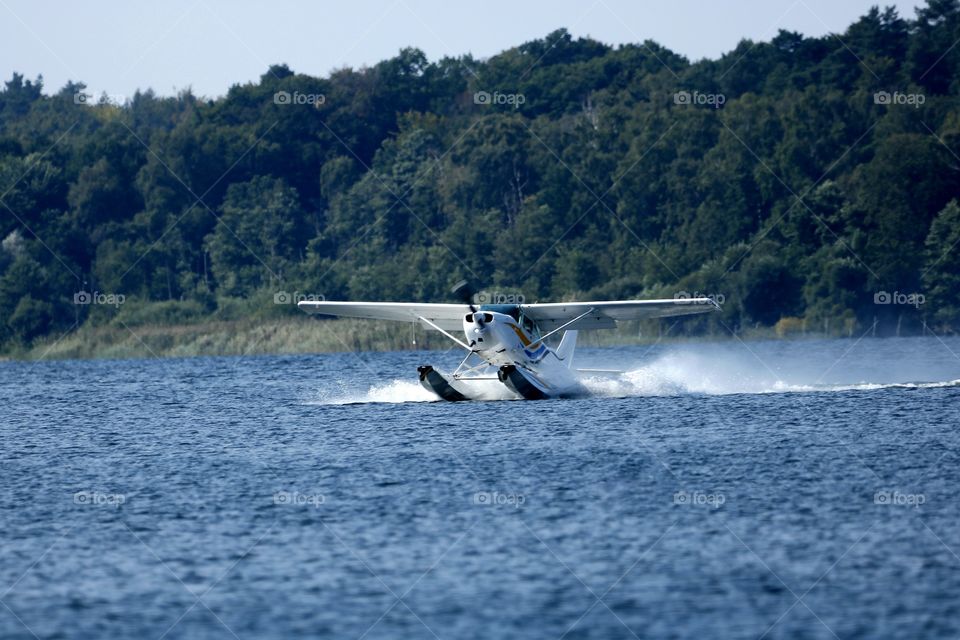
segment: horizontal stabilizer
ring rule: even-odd
[[[600,374],[621,375],[627,372],[623,370],[603,369],[587,368],[583,368],[575,370],[579,373],[591,373]]]

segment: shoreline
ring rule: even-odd
[[[447,337],[409,324],[370,320],[322,319],[306,317],[263,320],[224,320],[185,324],[157,324],[87,327],[53,338],[49,338],[27,348],[14,349],[0,354],[0,361],[123,359],[301,354],[358,351],[368,352],[444,350],[450,346]],[[701,341],[811,340],[848,337],[809,332],[780,333],[771,328],[749,330],[737,335],[712,333],[691,335],[681,333],[662,335],[657,330],[642,332],[638,323],[627,323],[615,330],[583,332],[580,338],[580,347],[593,348]]]

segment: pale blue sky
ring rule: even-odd
[[[69,79],[83,81],[94,91],[123,97],[148,87],[167,96],[189,86],[200,96],[222,95],[230,85],[257,79],[271,63],[287,62],[293,70],[321,76],[338,67],[369,65],[394,55],[403,46],[417,46],[431,59],[467,53],[483,58],[565,26],[574,36],[590,36],[611,45],[652,39],[692,59],[714,57],[735,47],[739,39],[769,40],[780,27],[812,35],[841,31],[876,2],[863,0],[663,0],[656,2],[621,0],[548,1],[494,0],[466,4],[440,0],[356,0],[349,2],[187,0],[67,2],[31,0],[0,0],[0,78],[7,80],[15,70],[31,77],[43,73],[48,93],[58,90]],[[912,18],[920,0],[889,1],[903,16]]]

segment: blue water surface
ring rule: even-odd
[[[619,349],[580,349],[578,366],[623,369],[627,374],[590,379],[593,398],[536,402],[512,401],[454,404],[433,401],[416,383],[417,364],[457,365],[457,353],[340,354],[152,360],[0,363],[0,637],[7,638],[655,638],[956,638],[960,632],[960,340],[931,338],[689,344]]]

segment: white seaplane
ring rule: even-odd
[[[536,399],[589,395],[581,378],[601,370],[575,369],[572,365],[578,330],[615,328],[617,321],[683,316],[719,310],[719,306],[712,298],[699,298],[522,304],[473,304],[474,292],[465,280],[454,287],[453,293],[463,300],[463,304],[434,304],[383,302],[300,301],[298,307],[309,313],[350,318],[418,322],[426,329],[438,331],[467,351],[467,355],[453,373],[446,374],[429,365],[418,366],[420,384],[444,400],[457,401],[513,398]],[[562,331],[561,338],[556,348],[549,347],[545,341]],[[450,332],[461,329],[465,335],[463,341]]]

